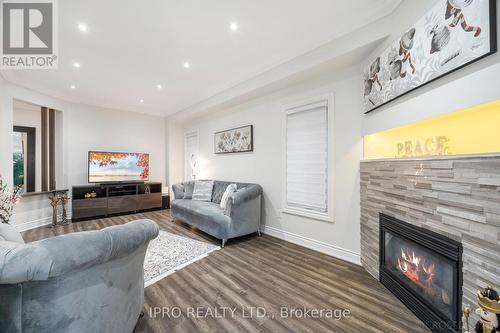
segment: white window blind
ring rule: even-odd
[[[320,102],[299,107],[287,111],[286,118],[286,204],[288,208],[310,211],[316,213],[328,213],[328,105],[327,100]]]

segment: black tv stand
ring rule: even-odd
[[[116,186],[118,187],[122,185],[141,185],[146,183],[143,181],[133,181],[131,182],[113,182],[98,184],[98,186]]]
[[[113,183],[96,185],[76,186],[72,188],[72,220],[87,219],[115,214],[126,213],[133,213],[139,211],[151,209],[162,209],[162,183],[154,182],[135,182],[133,183]],[[91,198],[87,194],[92,194]]]

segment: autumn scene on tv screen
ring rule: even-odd
[[[149,179],[149,154],[141,153],[123,153],[101,152],[89,152],[89,182],[97,182],[140,181],[145,181]]]

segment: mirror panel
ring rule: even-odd
[[[43,193],[49,191],[57,190],[57,167],[61,165],[55,161],[61,161],[60,151],[62,151],[59,136],[61,131],[61,113],[53,109],[14,99],[13,105],[13,118],[14,122],[13,135],[13,168],[14,184],[22,187],[22,193],[25,195],[30,194]]]
[[[23,192],[35,192],[36,190],[36,132],[36,128],[30,127],[14,126],[13,140],[14,144],[13,151],[13,155],[14,185],[23,187]]]

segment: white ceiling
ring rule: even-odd
[[[167,115],[183,110],[324,44],[391,13],[401,0],[211,0],[150,0],[146,1],[118,0],[59,0],[59,70],[5,70],[0,73],[9,81],[65,100],[99,106],[162,115]],[[88,26],[88,33],[81,33],[76,27],[81,21]],[[240,29],[235,33],[228,28],[231,21],[237,21]],[[192,65],[187,70],[182,67],[186,60]],[[81,68],[73,68],[74,61],[81,63]],[[163,89],[157,90],[156,84],[163,84]],[[77,89],[69,89],[73,83]]]

